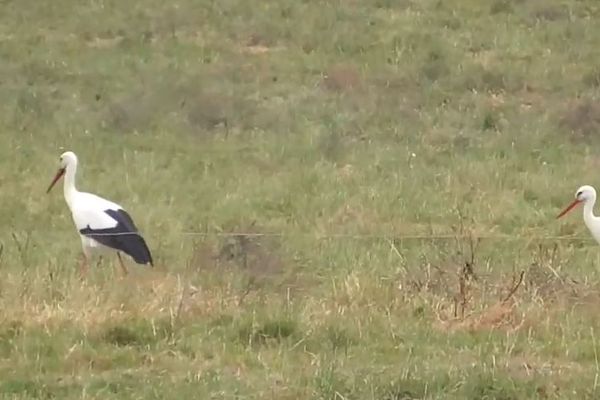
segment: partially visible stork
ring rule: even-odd
[[[594,239],[600,243],[600,217],[595,216],[593,210],[597,196],[596,191],[592,186],[584,185],[577,189],[575,196],[575,200],[566,207],[557,217],[558,218],[563,216],[578,205],[583,203],[583,216],[584,222]]]
[[[149,264],[153,267],[153,260],[149,249],[144,239],[140,234],[129,214],[119,205],[93,194],[78,191],[75,186],[75,179],[78,163],[78,158],[73,152],[67,151],[60,156],[60,167],[47,190],[47,194],[60,178],[64,176],[64,196],[82,241],[83,257],[80,267],[80,271],[82,275],[86,273],[89,266],[89,260],[93,253],[102,252],[109,250],[116,251],[123,274],[127,275],[127,271],[120,254],[122,252],[128,255],[139,264]]]

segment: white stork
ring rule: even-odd
[[[596,201],[597,195],[596,191],[592,186],[584,185],[577,189],[574,201],[567,206],[556,218],[560,218],[578,205],[583,203],[583,216],[584,222],[594,239],[600,243],[600,217],[594,215],[593,209]]]
[[[152,256],[145,241],[138,231],[130,215],[119,205],[93,194],[78,191],[75,186],[75,179],[78,162],[77,156],[72,151],[67,151],[60,156],[60,167],[53,180],[47,190],[47,194],[59,179],[64,175],[64,196],[67,204],[71,211],[74,223],[81,237],[83,253],[83,259],[81,265],[81,274],[85,273],[89,265],[89,259],[93,253],[111,250],[116,251],[122,271],[126,276],[127,272],[120,254],[125,253],[131,257],[139,264],[149,264],[153,266]]]

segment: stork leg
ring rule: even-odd
[[[127,276],[128,274],[128,272],[123,262],[122,258],[119,251],[117,254],[120,265],[123,275],[123,276]]]

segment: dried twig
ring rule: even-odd
[[[506,303],[515,293],[518,289],[521,284],[522,284],[525,272],[526,271],[521,271],[519,278],[517,282],[512,288],[508,294],[502,301],[502,303]]]

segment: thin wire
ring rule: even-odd
[[[204,232],[184,231],[179,234],[186,236],[205,237],[313,237],[321,239],[350,239],[359,240],[363,239],[412,240],[445,240],[466,239],[471,238],[475,239],[494,240],[527,240],[550,241],[591,241],[591,237],[569,236],[546,236],[524,235],[492,234],[488,235],[484,234],[348,234],[340,233],[326,234],[299,232],[293,233],[271,232],[258,233],[256,232]],[[90,237],[114,236],[131,235],[140,235],[140,232],[120,232],[116,233],[93,233],[84,235]]]
[[[411,240],[443,240],[466,239],[471,238],[475,239],[498,240],[509,240],[520,239],[524,240],[569,241],[591,241],[592,239],[588,237],[568,236],[542,236],[520,235],[491,235],[447,234],[329,234],[307,233],[266,233],[244,232],[182,232],[181,235],[192,236],[209,237],[213,236],[228,237],[236,237],[240,236],[255,237],[293,237],[297,236],[314,237],[325,239],[378,239]]]

